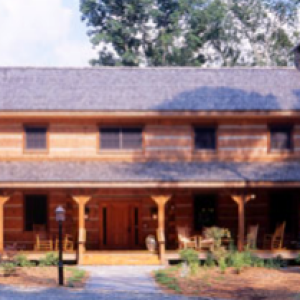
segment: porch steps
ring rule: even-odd
[[[111,253],[88,253],[84,254],[82,262],[83,265],[160,265],[160,261],[157,254],[145,253],[121,253],[123,252],[117,253]]]

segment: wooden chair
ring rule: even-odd
[[[187,227],[178,227],[177,230],[178,237],[179,249],[187,249],[189,248],[196,249],[198,248],[197,239],[198,238],[190,236],[190,229]]]
[[[264,236],[264,249],[269,249],[273,250],[282,249],[283,245],[284,234],[286,223],[287,222],[283,222],[283,223],[277,226],[274,233],[272,234],[268,234]]]
[[[74,249],[74,241],[72,235],[68,234],[65,234],[63,240],[63,251],[73,251]],[[59,249],[59,241],[57,237],[55,240],[55,250],[58,251]]]
[[[257,239],[259,227],[258,223],[257,225],[253,225],[248,227],[248,232],[246,238],[246,245],[251,249],[256,249],[257,245]]]
[[[35,251],[52,251],[53,249],[53,243],[52,239],[49,239],[47,232],[46,226],[44,225],[37,224],[33,224],[33,230],[35,233],[35,239],[36,237],[34,248]]]
[[[34,250],[37,251],[53,251],[53,243],[52,239],[48,239],[47,236],[47,234],[41,233],[37,233],[36,236],[36,241],[34,246]]]

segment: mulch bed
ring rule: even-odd
[[[21,267],[23,268],[18,268],[16,274],[7,277],[5,276],[0,276],[0,285],[10,285],[22,287],[40,287],[51,288],[58,287],[58,271],[57,267]],[[83,288],[87,279],[87,275],[81,282],[75,282],[73,288]],[[67,286],[67,279],[72,276],[73,273],[68,269],[64,269],[65,286]]]
[[[221,274],[220,270],[216,268],[212,269],[200,269],[198,274],[194,276],[182,278],[180,275],[180,271],[174,271],[169,274],[176,279],[183,294],[188,295],[219,298],[223,299],[246,300],[295,300],[300,299],[300,268],[289,268],[284,270],[280,270],[260,268],[248,268],[243,270],[241,274],[237,274],[235,270],[231,269],[227,269],[225,274]]]

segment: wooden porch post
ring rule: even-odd
[[[244,250],[245,238],[245,204],[250,201],[255,196],[247,194],[241,194],[237,195],[237,194],[231,196],[233,200],[237,203],[238,207],[238,251],[240,251],[240,252]]]
[[[82,195],[78,196],[72,196],[73,199],[78,205],[79,212],[78,217],[78,248],[77,259],[79,264],[81,264],[82,263],[83,255],[85,251],[86,238],[85,219],[85,207],[86,203],[90,200],[92,196],[88,195]]]
[[[4,248],[4,204],[9,200],[10,196],[0,196],[0,252],[3,252]]]
[[[171,196],[172,195],[157,195],[155,196],[151,196],[151,197],[156,203],[158,207],[158,223],[157,236],[159,247],[159,252],[161,263],[164,264],[165,262],[165,207],[166,203],[170,200]]]

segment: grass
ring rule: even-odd
[[[177,292],[177,293],[181,293],[181,290],[178,283],[177,279],[171,276],[172,270],[168,269],[170,270],[159,270],[155,272],[155,278],[158,283],[168,288]]]

